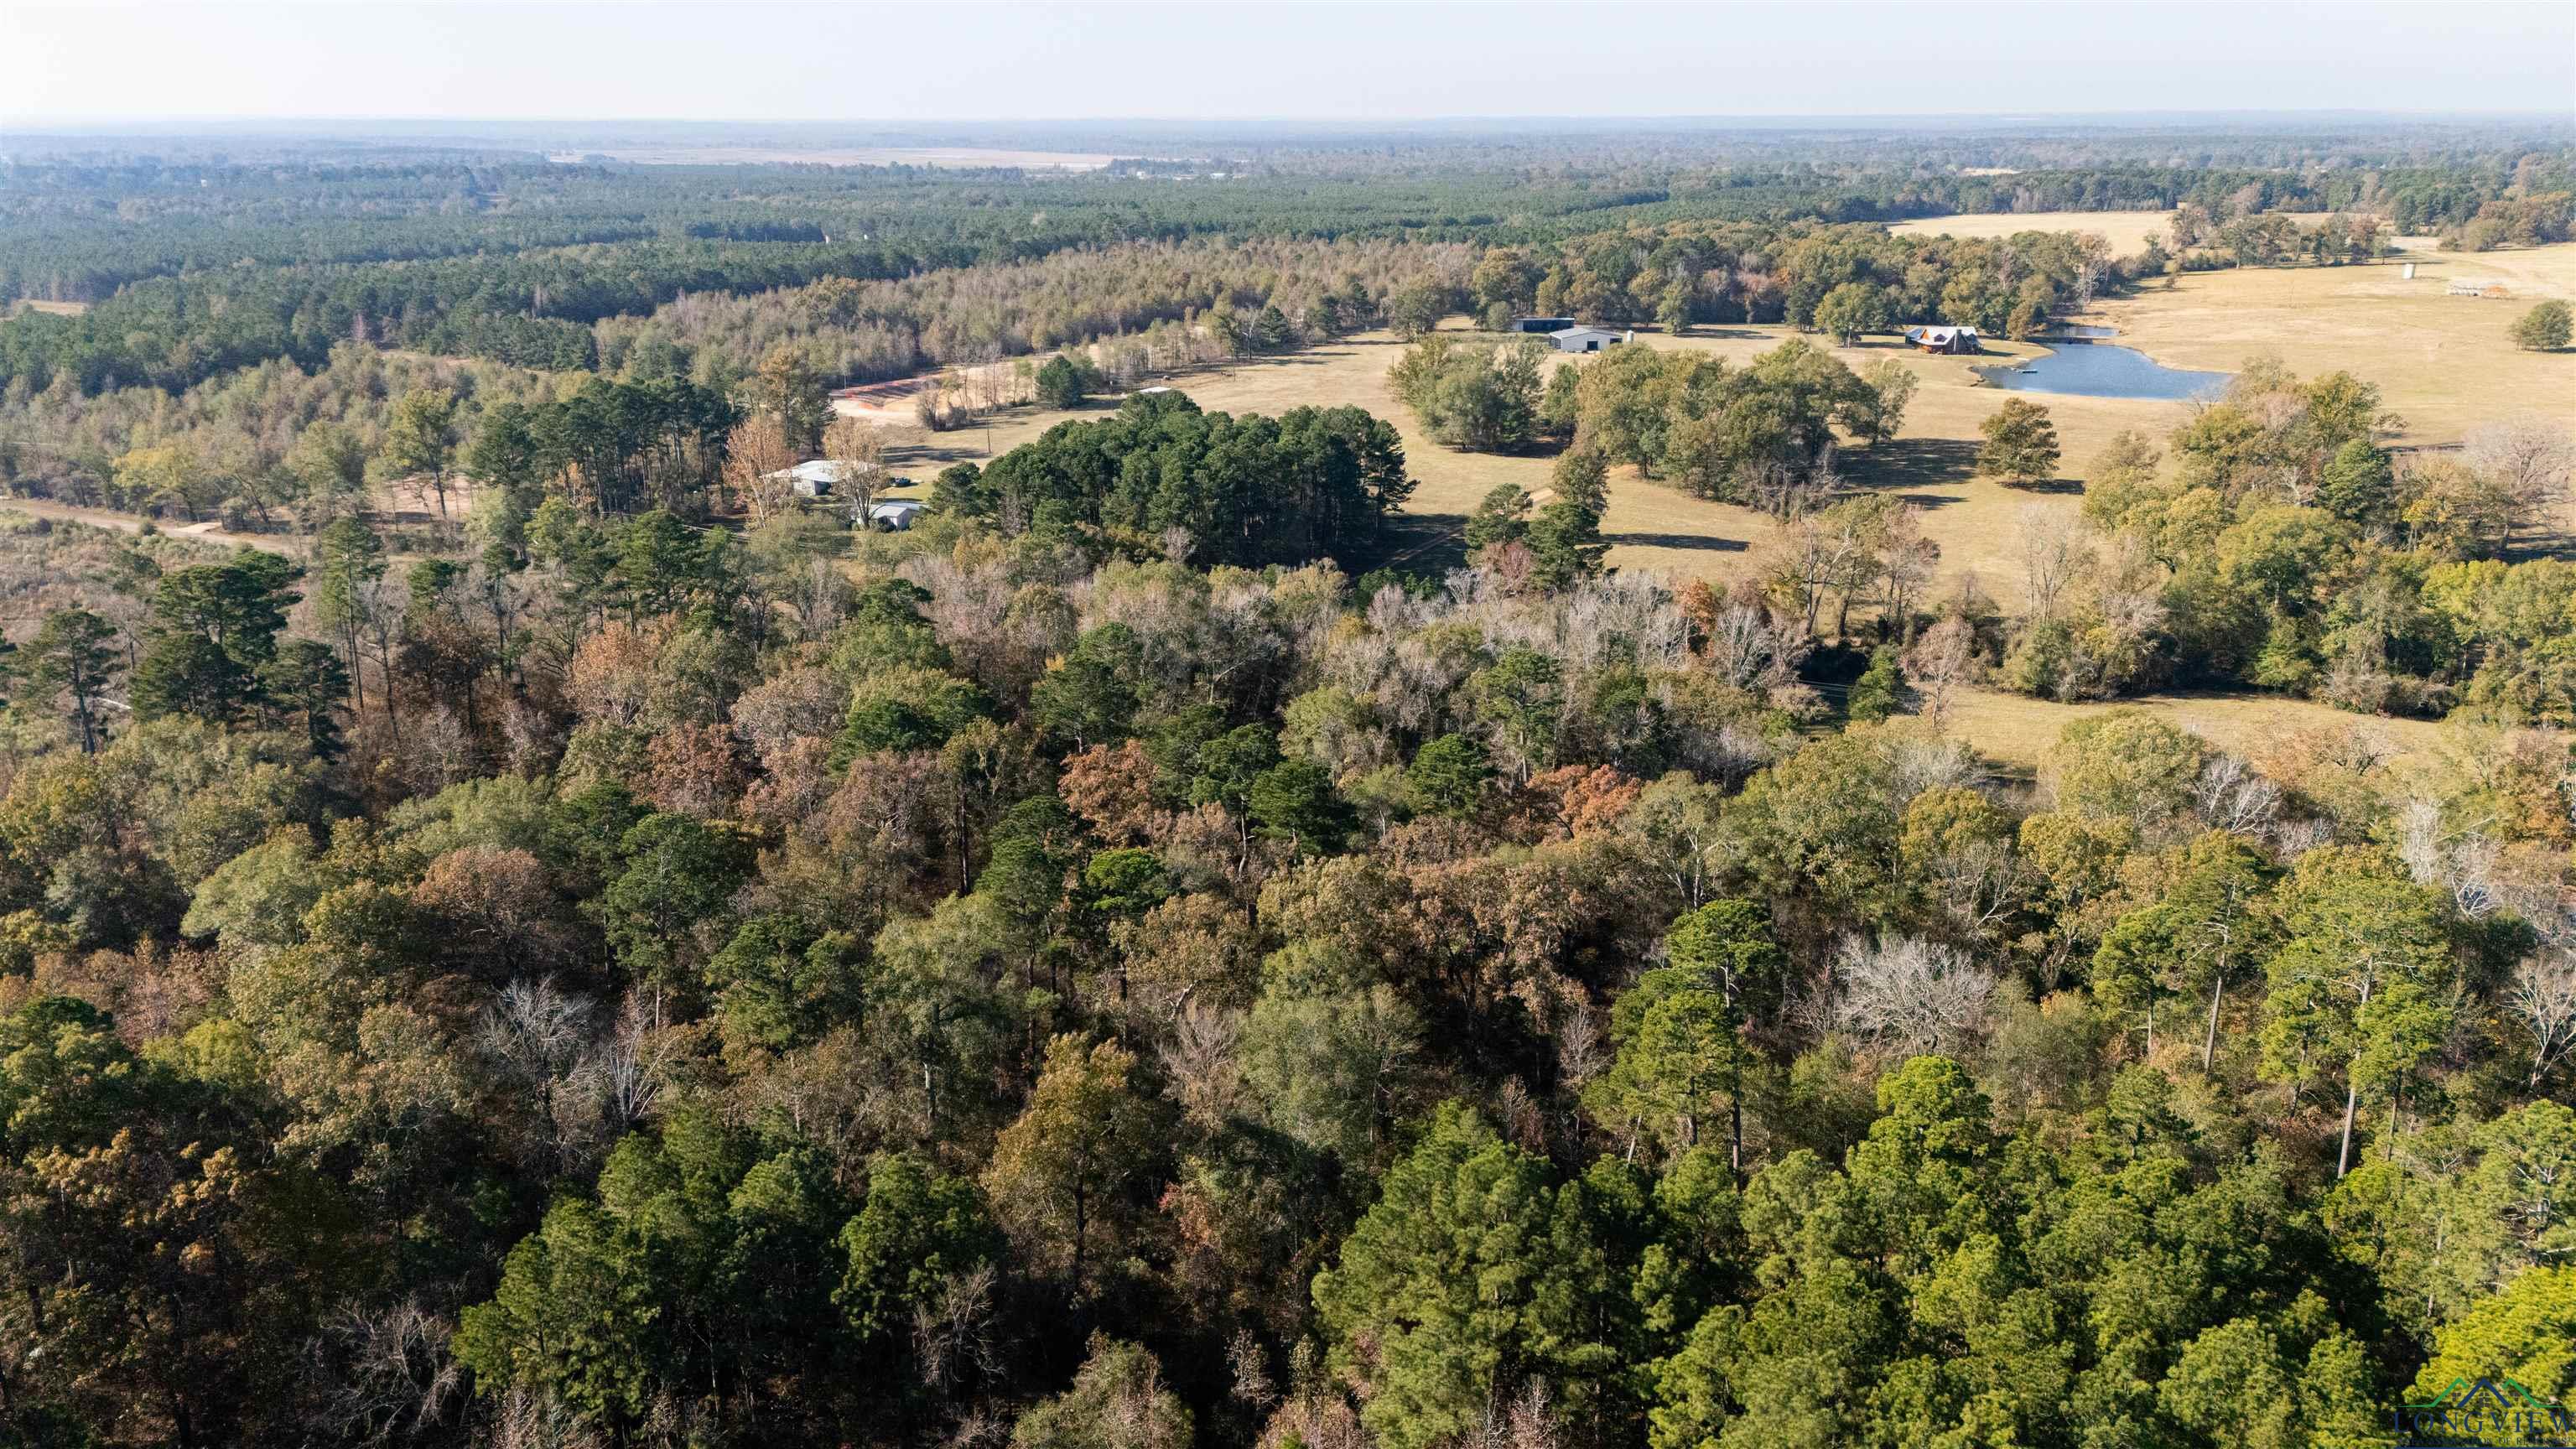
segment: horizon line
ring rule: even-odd
[[[1032,116],[979,115],[822,117],[818,116],[595,114],[535,115],[418,113],[364,115],[328,114],[117,113],[96,115],[0,112],[0,128],[135,124],[494,124],[638,124],[876,126],[893,128],[950,125],[1260,124],[1338,126],[1480,123],[1556,124],[1594,126],[1628,123],[1828,121],[1987,120],[2009,123],[2105,118],[2363,117],[2413,120],[2460,119],[2547,119],[2576,131],[2576,120],[2553,108],[2435,109],[2323,106],[2298,108],[2126,108],[2046,111],[1690,112],[1577,115],[1541,113],[1434,113],[1349,117],[1295,114]]]

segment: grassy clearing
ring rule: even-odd
[[[2148,238],[2170,237],[2171,211],[2112,211],[2102,212],[1977,213],[1909,220],[1890,226],[1898,234],[1947,235],[1964,239],[1989,239],[2036,231],[2092,232],[2104,235],[2116,255],[2127,256],[2142,251]]]
[[[2317,732],[2361,731],[2393,769],[2407,770],[2434,766],[2455,752],[2459,742],[2445,726],[2432,721],[2359,716],[2314,702],[2264,694],[2160,693],[2117,702],[2065,704],[1990,690],[1969,690],[1957,696],[1948,729],[1989,759],[2018,771],[2033,771],[2067,725],[2115,708],[2142,707],[2232,753],[2259,760],[2284,746],[2294,736]]]
[[[21,299],[11,304],[10,308],[62,316],[80,316],[88,310],[89,304],[82,302],[63,302],[32,299]]]
[[[2171,367],[2236,370],[2251,356],[2270,351],[2301,376],[2343,368],[2381,386],[2389,406],[2408,420],[2403,442],[2416,447],[2450,445],[2476,425],[2525,411],[2576,419],[2576,353],[2542,354],[2517,350],[2506,335],[2512,321],[2541,299],[2576,297],[2576,243],[2472,255],[2411,247],[2402,255],[2419,269],[2410,282],[2397,262],[2334,268],[2245,269],[2185,275],[2170,292],[2156,287],[2097,309],[2132,344]],[[2504,282],[2514,295],[2507,300],[2446,296],[2447,283],[2463,278]]]

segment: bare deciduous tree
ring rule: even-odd
[[[2528,958],[2517,966],[2503,1001],[2509,1013],[2533,1037],[2533,1058],[2526,1085],[2536,1093],[2560,1063],[2576,1058],[2576,956],[2558,949]]]
[[[969,1375],[991,1374],[1000,1364],[994,1336],[996,1273],[990,1263],[946,1278],[929,1298],[914,1310],[913,1327],[917,1366],[924,1385],[942,1394]]]
[[[2279,787],[2237,756],[2218,753],[2207,762],[2189,791],[2196,814],[2210,828],[2255,838],[2268,836],[2281,815],[2282,793]]]
[[[2554,510],[2568,499],[2571,471],[2576,471],[2576,441],[2562,424],[2529,414],[2476,428],[2465,437],[2460,458],[2469,468],[2492,483],[2495,498],[2508,515],[2504,522],[2507,536]]]
[[[874,423],[860,418],[839,417],[826,428],[823,440],[825,457],[835,464],[834,488],[839,495],[853,527],[867,528],[874,496],[884,476],[885,433]]]
[[[2068,588],[2081,576],[2092,558],[2091,539],[2080,515],[2065,507],[2033,502],[2019,510],[2019,552],[2031,618],[2044,621],[2055,618]]]
[[[726,457],[721,475],[726,487],[756,526],[792,507],[794,496],[791,481],[783,475],[799,461],[788,447],[774,419],[750,417],[728,433]]]
[[[2409,800],[2400,812],[2398,854],[2417,883],[2449,892],[2456,908],[2466,919],[2479,920],[2493,914],[2501,902],[2497,877],[2498,847],[2492,838],[2473,830],[2453,830],[2445,821],[2440,804],[2419,796]]]
[[[1904,670],[1921,699],[1920,714],[1936,733],[1944,729],[1956,692],[1974,681],[1978,664],[1974,630],[1966,619],[1953,615],[1928,628],[1905,657]]]
[[[462,1399],[463,1375],[449,1348],[456,1325],[408,1299],[379,1308],[351,1307],[340,1313],[313,1347],[325,1384],[322,1395],[340,1443],[382,1445],[419,1440],[445,1424]]]
[[[1831,965],[1835,994],[1831,1015],[1833,1025],[1877,1050],[1898,1056],[1951,1051],[1981,1030],[1996,980],[1956,948],[1914,937],[1848,938],[1837,945]]]
[[[656,1025],[642,998],[630,993],[605,1044],[586,1056],[574,1072],[574,1080],[595,1109],[606,1136],[617,1136],[648,1118],[665,1090],[680,1053],[671,1033]]]

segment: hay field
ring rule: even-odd
[[[2142,251],[2148,238],[2170,237],[2171,211],[2108,211],[2092,212],[1977,213],[1914,219],[1892,224],[1889,229],[1896,234],[1945,235],[1966,239],[1988,239],[2035,231],[2093,232],[2103,235],[2117,256],[2130,256]]]
[[[2110,702],[2066,704],[1980,688],[1959,693],[1947,728],[1990,760],[2016,771],[2033,771],[2067,725],[2116,708],[2142,708],[2200,736],[2222,750],[2258,761],[2280,748],[2294,735],[2355,730],[2371,740],[2391,765],[2402,770],[2435,767],[2463,746],[2443,724],[2426,720],[2361,716],[2311,701],[2264,694],[2168,693]]]
[[[2097,318],[2121,329],[2121,339],[2171,367],[2235,370],[2256,353],[2273,352],[2300,376],[2344,368],[2382,387],[2388,405],[2407,420],[2406,446],[2454,444],[2471,427],[2517,413],[2535,412],[2576,424],[2576,353],[2541,354],[2516,350],[2506,336],[2509,325],[2539,300],[2576,298],[2576,243],[2472,255],[2411,248],[2403,257],[2419,268],[2410,282],[2397,262],[2333,268],[2242,269],[2182,275],[2171,292],[2157,286],[2098,306]],[[2453,279],[2501,280],[2514,294],[2507,301],[2444,295]]]

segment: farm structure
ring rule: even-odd
[[[1904,334],[1906,342],[1924,352],[1938,354],[1976,354],[1982,350],[1977,329],[1967,326],[1921,325],[1908,328]]]
[[[1604,347],[1633,340],[1633,332],[1622,333],[1587,327],[1571,327],[1544,334],[1558,352],[1589,353],[1601,351]]]
[[[1577,319],[1567,316],[1523,316],[1513,318],[1509,327],[1512,332],[1530,334],[1545,334],[1559,332],[1577,327]]]
[[[834,486],[856,475],[875,475],[881,483],[885,471],[881,465],[859,461],[814,459],[770,475],[770,480],[786,482],[796,496],[804,498],[821,498],[830,496]]]
[[[2458,279],[2450,281],[2446,288],[2446,295],[2475,297],[2493,299],[2506,299],[2512,295],[2509,289],[2503,282],[2490,280]]]

